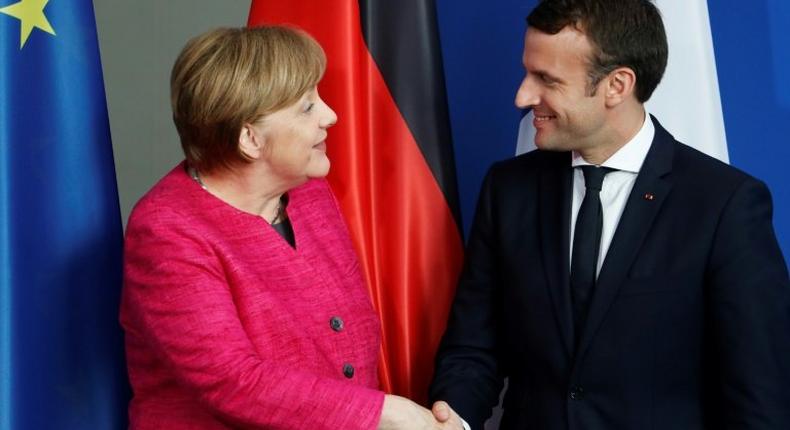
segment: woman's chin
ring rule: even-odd
[[[324,160],[318,161],[313,163],[308,172],[308,177],[312,179],[324,178],[328,175],[330,168],[330,164],[328,158],[324,157]]]

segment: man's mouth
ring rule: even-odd
[[[552,115],[544,114],[534,113],[535,122],[538,123],[548,121],[556,118],[556,115]]]

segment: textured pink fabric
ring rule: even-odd
[[[374,429],[379,421],[383,400],[376,377],[381,328],[363,283],[358,262],[335,201],[326,182],[314,180],[289,192],[288,214],[295,232],[296,251],[262,219],[235,209],[206,192],[185,173],[183,163],[163,178],[134,208],[127,227],[125,249],[125,281],[120,319],[125,330],[129,373],[135,395],[129,407],[132,429],[214,429],[237,428],[295,429]],[[334,315],[343,318],[343,330],[333,331],[329,322]],[[354,365],[353,378],[344,377],[344,364]]]

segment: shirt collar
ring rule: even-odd
[[[646,157],[652,143],[655,133],[655,128],[649,114],[645,111],[645,118],[641,127],[635,136],[605,161],[601,166],[634,173],[639,173],[642,165]],[[579,166],[590,165],[578,152],[573,151],[572,156],[572,166],[575,167]]]

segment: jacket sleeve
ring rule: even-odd
[[[790,286],[786,264],[776,240],[772,225],[772,207],[770,194],[764,184],[750,178],[741,183],[731,197],[718,224],[712,253],[710,257],[708,293],[714,339],[714,351],[718,378],[714,391],[720,395],[721,428],[734,429],[790,429],[790,299]]]
[[[454,298],[446,331],[442,339],[436,359],[436,370],[430,389],[431,401],[444,400],[474,429],[483,428],[483,423],[492,413],[492,408],[496,406],[503,383],[497,349],[498,324],[497,299],[500,287],[497,278],[496,234],[493,178],[493,166],[483,183],[467,247],[464,266]]]
[[[125,279],[123,303],[125,328],[147,341],[157,357],[167,365],[180,383],[195,393],[196,398],[218,418],[236,427],[289,430],[306,429],[376,429],[379,420],[384,397],[382,392],[359,386],[343,380],[324,377],[269,359],[254,347],[243,328],[221,265],[211,246],[196,232],[191,230],[181,222],[163,221],[177,216],[150,211],[141,219],[130,221],[125,252]]]

